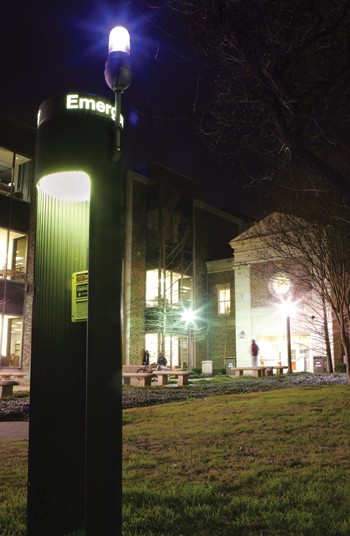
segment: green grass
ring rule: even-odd
[[[123,462],[123,536],[212,536],[277,535],[344,536],[350,533],[350,388],[344,385],[311,388],[298,388],[240,395],[230,395],[127,410],[123,412],[123,437],[124,441]],[[1,535],[24,536],[27,443],[18,442],[0,442],[2,453],[0,499],[0,527],[7,527]]]
[[[1,456],[0,473],[0,532],[1,536],[21,536],[26,534],[26,518],[25,514],[26,508],[27,463],[27,451],[28,445],[27,441],[0,441]]]
[[[124,411],[124,536],[171,536],[193,534],[222,536],[229,535],[350,535],[350,445],[349,436],[350,414],[350,392],[347,386],[289,389],[274,392],[224,396],[148,408]]]

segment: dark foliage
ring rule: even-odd
[[[347,169],[350,161],[346,146],[350,99],[350,6],[347,0],[243,0],[200,1],[177,0],[168,2],[171,8],[183,13],[190,26],[193,46],[208,68],[203,74],[202,82],[206,92],[211,91],[211,99],[206,101],[199,121],[201,130],[210,144],[221,154],[223,159],[235,162],[239,157],[248,175],[265,173],[265,177],[271,177],[293,167],[306,170],[323,179],[347,197],[349,188]]]

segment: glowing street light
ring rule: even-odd
[[[116,127],[114,144],[113,148],[112,157],[113,161],[117,161],[120,157],[121,148],[120,144],[122,126],[121,117],[121,94],[129,87],[132,80],[132,71],[129,58],[130,54],[130,37],[128,32],[124,27],[118,26],[111,30],[109,40],[108,54],[105,66],[105,79],[107,84],[113,91],[115,95],[115,100],[116,116],[115,123]]]
[[[115,94],[115,117],[112,158],[110,165],[113,170],[113,182],[108,185],[104,182],[98,185],[91,198],[90,234],[88,324],[88,355],[89,373],[87,377],[86,484],[85,519],[85,532],[87,536],[120,534],[122,523],[121,498],[122,490],[122,285],[123,263],[123,207],[124,203],[123,178],[120,143],[122,126],[121,119],[121,95],[130,85],[132,78],[130,59],[130,38],[126,29],[119,26],[110,31],[108,51],[105,67],[105,81]],[[106,354],[102,365],[99,357],[103,349]],[[101,420],[100,409],[104,407],[104,416]],[[107,277],[111,281],[106,285],[106,270],[109,270]],[[101,238],[105,236],[108,244]],[[101,319],[101,310],[105,318]]]
[[[194,322],[195,318],[195,314],[193,310],[191,309],[186,309],[183,313],[182,317],[186,324],[191,324]]]

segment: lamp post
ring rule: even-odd
[[[121,115],[121,95],[129,86],[132,80],[132,71],[129,59],[130,53],[130,37],[128,31],[120,25],[111,30],[109,40],[108,54],[105,66],[105,79],[108,86],[114,91],[115,97],[115,106],[116,112],[115,127],[115,136],[112,151],[112,160],[118,161],[121,154],[121,132],[122,128]]]
[[[291,334],[290,319],[290,315],[287,315],[286,319],[287,341],[287,351],[288,369],[288,373],[292,373],[292,365],[291,346]]]
[[[286,318],[286,323],[287,345],[287,353],[288,373],[290,374],[293,372],[292,367],[291,341],[291,316],[293,313],[295,308],[295,304],[289,300],[283,300],[281,304],[282,310]]]
[[[182,317],[184,321],[187,325],[187,334],[188,356],[188,370],[191,371],[192,366],[191,343],[192,345],[191,336],[191,328],[194,322],[195,318],[195,314],[193,310],[191,309],[186,309],[183,313]]]
[[[95,536],[99,534],[110,536],[121,534],[122,520],[121,498],[122,492],[122,287],[123,261],[123,214],[124,200],[120,142],[122,125],[121,118],[121,95],[131,82],[132,74],[129,58],[130,50],[130,38],[126,29],[119,26],[110,31],[108,54],[105,66],[105,78],[108,85],[114,92],[116,109],[112,140],[112,152],[109,159],[114,163],[115,175],[112,181],[103,181],[91,194],[89,253],[89,286],[87,352],[86,456],[85,532],[87,536]]]

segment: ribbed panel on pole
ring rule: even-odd
[[[39,187],[37,209],[36,253],[35,276],[36,284],[33,317],[32,365],[31,388],[36,395],[31,401],[29,487],[30,504],[36,504],[35,511],[28,510],[28,534],[38,536],[53,536],[67,534],[74,524],[77,530],[84,524],[84,466],[85,374],[86,322],[71,323],[71,285],[73,272],[86,270],[88,265],[89,202],[76,202],[60,200],[42,193]],[[40,512],[45,512],[42,520]]]

